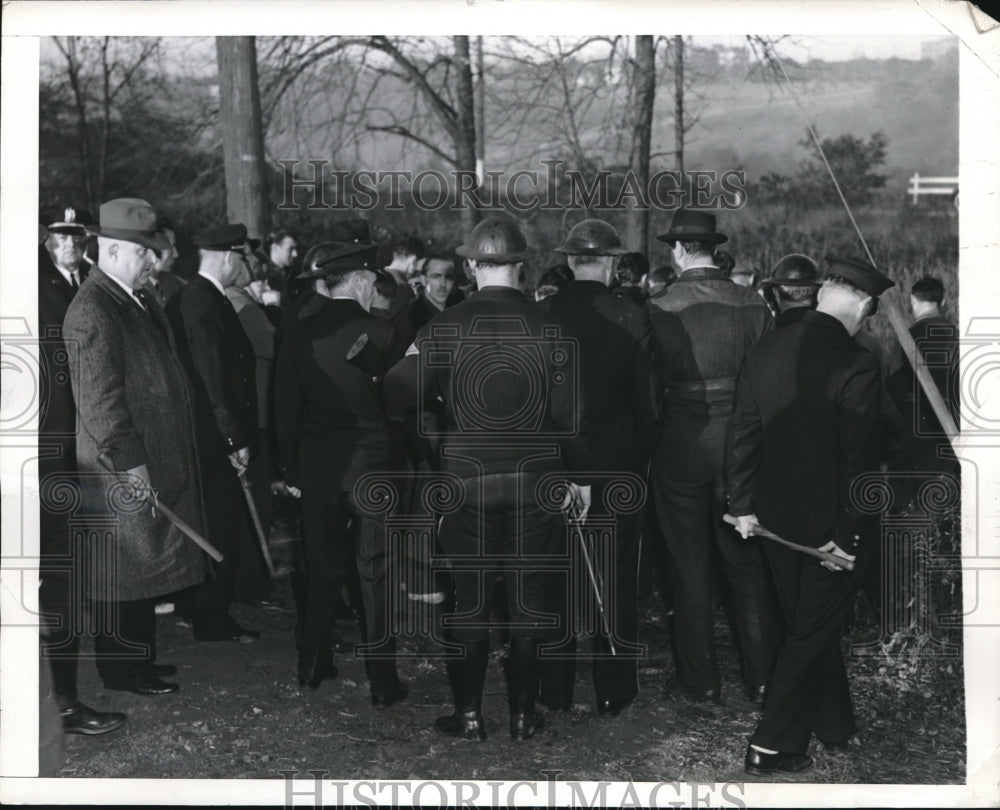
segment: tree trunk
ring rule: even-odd
[[[654,38],[650,35],[636,36],[631,108],[632,112],[632,142],[629,166],[638,187],[643,190],[647,189],[649,180],[651,140],[655,91],[655,61]],[[625,243],[630,249],[648,255],[649,245],[649,205],[638,205],[631,196],[628,200],[626,236]]]
[[[684,44],[682,36],[674,36],[675,55],[674,68],[675,80],[675,112],[674,116],[675,136],[675,149],[677,170],[680,174],[682,187],[687,187],[684,178],[684,97]]]
[[[461,171],[475,173],[477,153],[476,146],[476,128],[475,97],[468,36],[453,36],[457,70],[455,87],[457,106],[453,139],[457,161],[457,168]],[[478,221],[480,212],[469,203],[461,208],[462,231],[467,234]]]
[[[251,237],[263,239],[270,229],[270,209],[265,161],[255,42],[254,37],[216,37],[220,95],[220,119],[223,139],[228,222],[244,222]]]

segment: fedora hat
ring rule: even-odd
[[[313,261],[317,269],[316,275],[306,275],[312,273],[308,267],[304,267],[305,273],[298,277],[323,277],[339,270],[350,269],[356,270],[363,269],[375,270],[376,264],[377,245],[371,240],[369,225],[366,220],[359,218],[352,218],[333,222],[329,232],[329,239],[323,243],[324,249],[323,255]]]
[[[536,251],[528,246],[525,238],[518,226],[511,218],[505,215],[491,215],[483,220],[472,229],[465,243],[456,248],[456,254],[469,259],[495,264],[515,264],[536,256]]]
[[[156,212],[147,201],[135,198],[117,198],[104,203],[100,206],[100,225],[88,228],[90,232],[98,236],[135,243],[159,251],[168,249],[170,244],[167,238],[158,228]]]
[[[658,240],[672,244],[678,241],[695,241],[719,244],[726,242],[729,238],[716,230],[716,217],[712,214],[684,209],[679,209],[674,213],[668,232],[657,236]]]

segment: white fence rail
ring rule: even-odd
[[[910,178],[908,193],[912,198],[912,204],[917,205],[920,195],[946,195],[954,197],[954,202],[957,208],[958,201],[959,177],[923,177],[916,173]]]

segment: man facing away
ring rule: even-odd
[[[833,554],[838,562],[821,561],[771,541],[764,542],[764,551],[785,619],[785,632],[769,681],[763,716],[750,740],[744,766],[750,774],[793,773],[809,770],[814,762],[806,752],[813,733],[828,749],[845,750],[856,731],[846,672],[840,648],[840,631],[876,546],[870,519],[852,506],[851,485],[858,476],[878,469],[881,385],[878,359],[852,339],[864,320],[876,311],[879,296],[894,283],[866,262],[828,257],[829,272],[818,294],[818,305],[797,323],[768,333],[750,352],[740,374],[735,406],[730,423],[731,449],[727,465],[731,513],[737,518],[738,534],[747,539],[759,524],[787,540]]]
[[[202,231],[194,240],[199,249],[199,273],[170,302],[167,309],[195,396],[199,455],[206,486],[209,539],[218,545],[225,559],[217,565],[216,576],[194,596],[193,618],[195,640],[253,642],[260,633],[241,627],[228,613],[233,600],[256,601],[268,598],[268,578],[258,545],[253,536],[239,478],[248,468],[251,452],[256,450],[258,423],[255,354],[234,308],[223,291],[248,265],[247,229],[241,224],[231,224]]]
[[[654,363],[652,329],[646,307],[609,289],[616,258],[627,254],[614,227],[599,219],[588,219],[574,226],[556,251],[565,254],[574,278],[565,288],[540,304],[566,324],[566,335],[577,340],[583,404],[579,451],[567,460],[576,483],[591,487],[591,508],[583,527],[598,526],[589,554],[605,587],[602,596],[609,634],[601,626],[593,636],[593,675],[599,716],[614,718],[638,695],[638,570],[640,559],[640,508],[615,512],[607,495],[625,481],[645,479],[649,450],[656,436],[659,387]],[[542,700],[552,708],[568,709],[572,704],[575,640],[571,634],[563,657],[543,666]],[[578,570],[576,588],[590,598],[592,593],[584,572]],[[613,527],[613,542],[607,542],[609,522]],[[564,597],[561,614],[569,620]]]
[[[681,689],[696,700],[719,701],[721,685],[714,646],[715,562],[716,552],[729,590],[745,685],[752,700],[762,703],[776,643],[775,613],[759,548],[739,543],[722,521],[726,506],[723,467],[726,426],[732,409],[737,373],[748,350],[771,326],[771,316],[763,300],[751,290],[733,283],[713,261],[714,248],[728,238],[717,231],[714,215],[681,209],[674,214],[669,231],[657,238],[671,245],[673,261],[680,270],[678,278],[663,294],[649,299],[650,316],[657,344],[661,379],[665,387],[662,431],[650,465],[650,486],[667,549],[669,585],[674,599],[675,668]]]
[[[438,718],[435,728],[442,733],[478,741],[486,738],[481,702],[489,658],[489,610],[501,567],[510,619],[510,647],[507,670],[511,739],[518,741],[531,739],[542,720],[534,710],[539,680],[538,646],[548,632],[538,616],[547,612],[545,589],[548,578],[538,562],[551,557],[565,528],[560,516],[542,508],[538,489],[548,477],[564,475],[564,456],[578,426],[570,340],[559,340],[559,321],[524,299],[518,287],[522,263],[533,255],[516,223],[506,216],[490,216],[477,225],[457,252],[469,260],[479,291],[465,301],[440,313],[422,329],[413,347],[386,377],[384,396],[391,417],[401,420],[416,418],[440,399],[445,411],[441,451],[442,471],[462,481],[463,501],[441,521],[440,544],[448,556],[467,563],[479,558],[482,568],[465,565],[454,570],[455,601],[451,625],[452,640],[463,647],[460,657],[448,659],[447,670],[455,704],[454,714]],[[589,505],[581,488],[570,484],[563,504],[576,503],[584,516]]]
[[[342,587],[355,558],[364,612],[363,635],[368,647],[365,660],[373,707],[384,708],[408,697],[408,686],[397,675],[396,644],[387,591],[387,544],[385,520],[360,508],[355,486],[367,473],[401,471],[406,465],[398,430],[389,422],[381,404],[380,383],[395,356],[391,323],[369,313],[374,294],[376,245],[371,242],[367,224],[361,219],[336,223],[321,255],[313,260],[314,272],[324,275],[314,310],[291,324],[279,350],[276,371],[276,418],[279,452],[289,493],[301,498],[303,539],[308,573],[302,608],[298,674],[300,686],[319,687],[323,680],[337,676],[332,654],[336,639],[335,613]]]

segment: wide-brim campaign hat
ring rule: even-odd
[[[802,287],[818,287],[822,285],[822,280],[819,269],[815,261],[803,254],[794,253],[783,256],[774,266],[771,277],[763,281],[762,285],[771,286],[782,285]]]
[[[46,228],[47,233],[60,233],[81,236],[88,236],[88,227],[94,224],[93,216],[87,211],[70,206],[66,206],[57,212],[43,213],[39,218],[39,224]]]
[[[672,244],[678,241],[693,241],[720,244],[728,241],[728,236],[716,231],[716,217],[710,213],[680,209],[674,213],[668,233],[657,235],[658,240]]]
[[[313,260],[317,270],[299,276],[299,278],[320,277],[342,270],[376,269],[378,245],[372,241],[368,222],[360,217],[335,221],[330,228],[328,240],[323,243],[323,254],[320,258]]]
[[[873,298],[874,302],[873,314],[877,309],[879,296],[891,287],[895,286],[895,282],[882,273],[873,265],[863,260],[832,256],[828,255],[824,257],[828,265],[826,277],[839,276],[850,282]]]
[[[528,260],[536,255],[536,251],[528,246],[525,238],[517,224],[510,217],[503,215],[491,215],[484,219],[473,228],[465,243],[456,248],[456,253],[462,257],[477,261],[496,264],[513,264]]]
[[[88,232],[98,236],[135,243],[158,251],[167,250],[171,246],[165,235],[159,230],[156,212],[147,201],[136,198],[117,198],[101,204],[99,216],[100,220],[99,225],[89,227]]]
[[[569,231],[562,245],[554,248],[555,252],[571,255],[590,255],[595,256],[602,255],[619,256],[628,252],[627,248],[623,247],[618,233],[614,227],[603,220],[592,218],[580,222]]]

